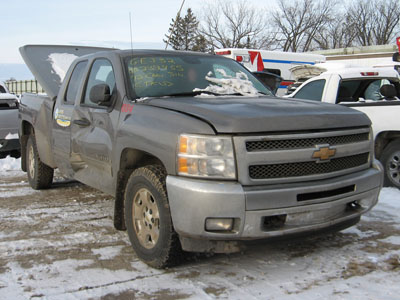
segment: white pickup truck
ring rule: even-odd
[[[381,161],[384,166],[385,171],[384,182],[384,186],[394,186],[400,188],[400,124],[399,120],[400,116],[400,84],[399,73],[392,67],[377,68],[369,67],[344,67],[327,63],[313,66],[297,66],[291,69],[297,79],[300,80],[308,77],[312,77],[299,86],[296,90],[286,97],[311,100],[344,105],[366,113],[371,120],[375,141],[375,155]]]

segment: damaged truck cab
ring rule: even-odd
[[[30,185],[36,189],[51,187],[54,169],[58,168],[61,173],[115,197],[114,224],[117,229],[127,230],[133,248],[140,259],[154,267],[165,267],[179,260],[182,251],[235,252],[241,240],[259,239],[318,230],[338,226],[345,227],[356,223],[362,215],[376,204],[382,183],[382,167],[374,158],[371,125],[365,114],[348,108],[304,100],[277,99],[251,74],[237,62],[223,57],[189,52],[146,50],[122,50],[66,46],[27,46],[21,47],[21,55],[49,96],[24,94],[20,106],[22,168],[27,172]]]

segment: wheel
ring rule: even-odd
[[[171,218],[165,183],[166,174],[163,168],[157,165],[151,165],[135,170],[130,176],[126,186],[124,198],[125,208],[125,216],[127,231],[133,248],[139,258],[150,266],[157,268],[163,268],[171,266],[177,263],[181,256],[182,252],[178,236],[174,230]]]
[[[35,139],[33,135],[30,135],[27,141],[26,150],[27,173],[30,186],[34,189],[44,189],[50,187],[52,183],[53,179],[54,170],[52,168],[41,162],[37,149]]]
[[[391,186],[395,187],[400,188],[400,140],[398,139],[391,142],[387,145],[383,151],[380,159],[384,167],[384,186]]]

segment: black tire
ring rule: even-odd
[[[380,158],[384,168],[384,186],[391,187],[389,186],[400,188],[400,139],[396,139],[388,144],[384,149]]]
[[[30,135],[27,141],[26,148],[26,164],[28,179],[29,183],[32,188],[37,190],[49,188],[51,186],[53,179],[54,169],[41,162],[37,149],[35,138],[33,135]]]
[[[170,267],[178,263],[181,257],[182,252],[180,242],[178,236],[174,230],[171,218],[165,182],[166,178],[165,170],[161,166],[155,165],[150,165],[135,170],[129,177],[125,190],[124,198],[126,227],[133,248],[139,258],[149,265],[155,268],[163,268]]]

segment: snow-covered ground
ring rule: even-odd
[[[18,174],[24,174],[21,170],[21,161],[20,159],[16,159],[9,156],[8,156],[4,159],[0,159],[0,178],[5,177],[14,176]]]
[[[7,174],[8,172],[12,171],[16,171],[21,170],[20,164],[20,159],[16,159],[9,156],[7,158],[3,159],[0,160],[0,175],[3,176]]]
[[[205,299],[400,299],[400,191],[393,188],[383,188],[377,207],[363,217],[359,224],[342,232],[287,241],[253,243],[242,253],[231,255],[197,256],[189,259],[180,266],[166,270],[156,270],[148,267],[137,259],[130,246],[126,233],[114,230],[112,221],[113,198],[75,182],[56,182],[51,190],[32,191],[26,182],[26,174],[18,170],[20,161],[8,158],[0,162],[0,299]],[[7,168],[15,169],[11,173]]]

